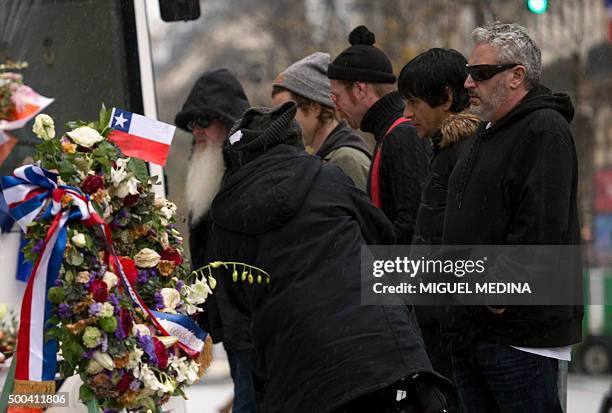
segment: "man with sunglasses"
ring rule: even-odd
[[[195,270],[207,264],[206,253],[210,246],[207,241],[212,224],[209,212],[212,201],[220,188],[225,169],[222,147],[232,126],[250,106],[242,85],[228,69],[218,69],[204,72],[194,85],[175,120],[176,126],[191,133],[193,137],[193,149],[188,169],[185,191],[185,195],[189,213],[189,240],[192,266]],[[231,375],[234,382],[233,413],[251,413],[255,411],[253,386],[248,352],[251,346],[249,335],[249,321],[227,304],[226,295],[221,287],[206,301],[206,308],[199,320],[205,330],[209,332],[215,343],[222,341],[227,352]]]
[[[569,126],[574,110],[569,96],[553,93],[539,83],[541,72],[541,51],[524,28],[516,24],[495,23],[483,28],[476,28],[472,33],[475,45],[467,64],[468,75],[464,85],[469,93],[471,110],[485,121],[468,144],[450,176],[444,227],[443,243],[454,245],[576,245],[580,243],[577,206],[577,156]],[[455,321],[448,327],[462,332],[464,346],[452,355],[453,374],[462,412],[478,413],[505,412],[562,413],[557,386],[559,362],[570,358],[570,345],[581,340],[582,307],[576,306],[513,306],[485,306],[457,307]],[[490,270],[503,278],[520,263],[501,253]],[[578,268],[574,277],[579,285],[582,273]]]

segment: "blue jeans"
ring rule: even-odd
[[[473,344],[452,356],[453,375],[459,399],[460,411],[466,413],[562,413],[557,387],[558,371],[558,360],[521,351],[506,345],[489,343],[476,340]]]
[[[255,398],[251,371],[251,367],[248,351],[227,351],[229,366],[230,364],[230,373],[234,383],[234,397],[232,409],[233,413],[256,413],[255,402]]]

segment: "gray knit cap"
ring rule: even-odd
[[[329,78],[327,76],[327,70],[331,60],[329,54],[321,52],[316,52],[294,63],[278,75],[272,86],[278,86],[327,107],[334,108],[334,104],[330,98],[331,91]]]

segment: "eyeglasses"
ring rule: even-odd
[[[466,65],[468,73],[474,81],[484,81],[489,79],[501,72],[515,67],[519,65],[518,63],[509,63],[511,64],[506,64],[490,65],[486,64],[474,65]]]
[[[187,124],[187,128],[191,133],[197,127],[203,129],[207,128],[212,124],[212,120],[209,118],[203,117],[199,117],[196,119],[191,121]]]

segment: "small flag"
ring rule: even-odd
[[[110,121],[109,126],[112,129],[108,136],[109,140],[115,143],[125,155],[137,158],[163,166],[165,166],[166,160],[176,127],[171,125],[117,108],[113,108]]]

